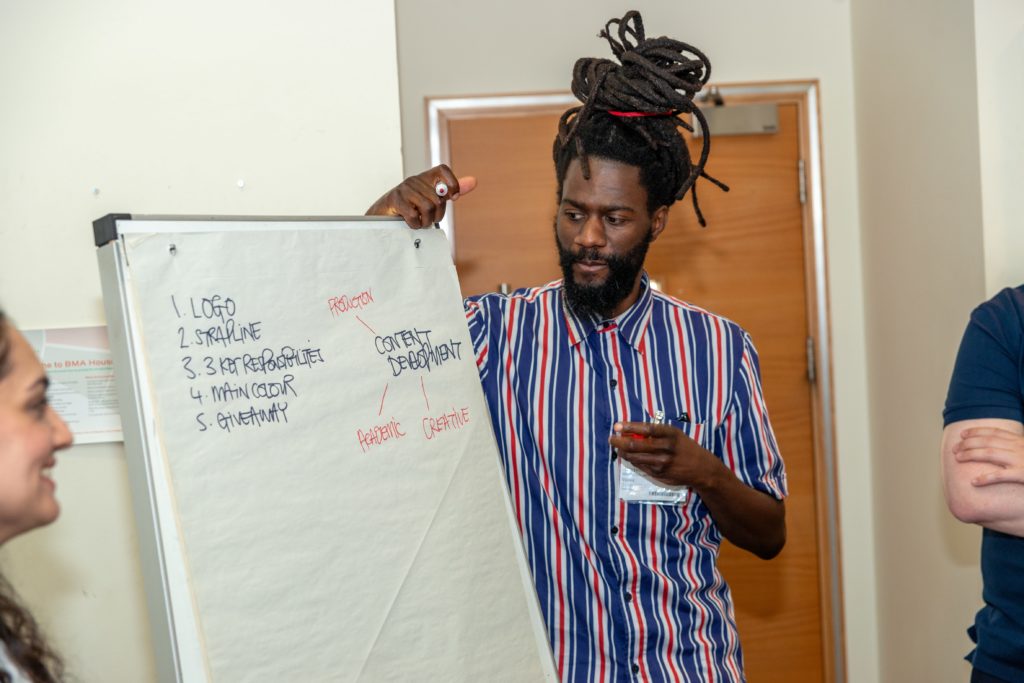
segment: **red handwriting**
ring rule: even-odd
[[[424,435],[427,440],[432,440],[437,435],[443,432],[461,429],[470,421],[469,408],[465,407],[458,409],[453,407],[451,410],[435,417],[425,417],[422,421],[422,427]]]
[[[369,289],[351,296],[343,295],[336,297],[332,297],[328,299],[328,307],[334,317],[337,317],[342,314],[351,310],[358,310],[364,308],[375,301],[371,292],[373,290]]]
[[[364,453],[374,446],[380,445],[390,440],[403,438],[406,434],[402,430],[400,422],[393,418],[387,423],[371,426],[366,432],[361,429],[357,430],[357,437],[361,449]]]
[[[357,315],[355,315],[356,319],[373,334],[376,335],[376,333],[373,329],[372,327],[371,327]]]

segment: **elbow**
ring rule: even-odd
[[[944,483],[944,495],[947,506],[950,512],[958,521],[969,524],[983,524],[987,519],[989,511],[985,503],[985,498],[979,494],[964,476],[953,477],[946,475]]]
[[[969,496],[957,495],[947,492],[946,500],[948,509],[957,520],[964,523],[973,524],[982,524],[986,521],[986,517],[983,513],[981,506]]]
[[[785,517],[785,508],[780,500],[777,510],[778,514],[768,533],[764,535],[754,547],[750,548],[751,552],[763,560],[771,560],[780,554],[784,547],[787,539],[787,533]]]
[[[786,542],[786,529],[784,523],[780,530],[769,539],[760,547],[754,550],[754,554],[762,560],[771,560],[780,554],[784,547]]]

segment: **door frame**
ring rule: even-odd
[[[826,680],[830,683],[846,683],[844,626],[832,366],[832,360],[822,166],[819,87],[816,80],[775,82],[711,84],[727,104],[763,102],[795,103],[799,113],[799,143],[805,278],[808,285],[807,299],[808,371],[815,374],[811,382],[815,475],[816,489],[824,495],[816,495],[821,614]],[[580,103],[570,92],[516,94],[426,98],[425,102],[429,161],[430,166],[450,163],[449,121],[461,119],[561,111]],[[440,223],[454,249],[456,233],[453,211],[449,211]]]

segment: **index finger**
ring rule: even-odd
[[[635,435],[641,437],[652,437],[665,434],[668,425],[644,422],[635,422],[621,421],[615,423],[612,430],[623,435]]]

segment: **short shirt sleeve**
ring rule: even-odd
[[[787,487],[785,469],[769,418],[762,391],[758,355],[748,334],[744,332],[742,336],[742,352],[733,382],[730,406],[724,421],[715,432],[715,450],[746,485],[780,499],[787,495]]]
[[[950,383],[943,414],[945,425],[968,419],[999,418],[1024,422],[1024,408],[1022,386],[1022,352],[1024,348],[1024,288],[1005,289],[973,311],[960,345]]]

